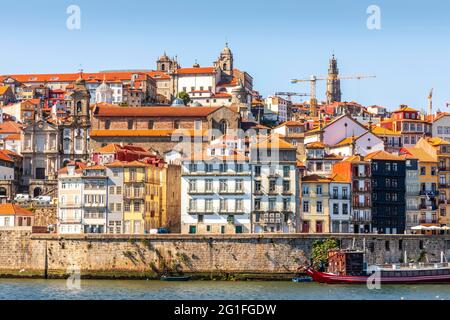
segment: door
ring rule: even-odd
[[[196,234],[196,226],[190,226],[189,229],[189,234]]]
[[[316,224],[316,233],[323,233],[323,222],[321,221],[317,221]]]

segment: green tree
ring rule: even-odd
[[[187,93],[183,91],[183,92],[178,93],[177,98],[178,98],[182,100],[183,100],[184,105],[186,105],[186,106],[192,101],[189,96],[188,93]]]
[[[328,252],[329,250],[338,248],[338,245],[335,239],[327,239],[325,240],[317,240],[313,242],[312,249],[312,254],[311,256],[313,264],[313,267],[317,269],[322,267],[326,265],[328,261]]]

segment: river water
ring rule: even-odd
[[[82,280],[74,285],[64,280],[30,280],[0,279],[0,300],[69,300],[73,299],[84,300],[114,300],[118,299],[133,300],[221,300],[245,300],[249,299],[276,300],[326,300],[330,299],[363,300],[410,300],[414,299],[425,300],[450,300],[450,285],[409,285],[405,286],[393,285],[382,285],[380,290],[370,290],[364,285],[328,285],[316,283],[268,282],[251,281],[247,282],[201,281],[179,282],[146,281],[98,280]]]

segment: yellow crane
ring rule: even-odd
[[[317,116],[317,104],[318,106],[316,95],[317,81],[322,81],[329,80],[329,77],[318,77],[314,75],[311,75],[309,79],[293,79],[292,78],[291,83],[295,84],[297,83],[310,82],[311,89],[310,98],[311,113],[313,116]],[[357,74],[359,75],[347,76],[337,76],[336,80],[351,80],[355,79],[359,80],[369,78],[376,78],[376,76],[375,75],[371,75]]]

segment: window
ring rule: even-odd
[[[179,129],[179,121],[177,120],[173,122],[173,125],[174,129]]]
[[[120,186],[119,185],[116,189],[116,193],[117,195],[121,195],[122,193],[122,187]]]
[[[269,183],[269,191],[271,192],[275,192],[276,186],[276,180],[270,180]]]
[[[128,130],[132,130],[133,128],[133,120],[128,120]]]
[[[237,180],[236,181],[236,191],[243,191],[243,180],[241,179]]]
[[[323,211],[323,206],[322,201],[317,201],[316,207],[317,213],[322,213]]]
[[[228,190],[228,185],[227,180],[220,180],[219,183],[220,187],[220,191],[223,192],[227,192]]]
[[[275,211],[276,205],[276,198],[269,198],[269,211]]]
[[[398,170],[398,164],[396,163],[392,163],[392,170],[395,172],[399,171]]]
[[[212,212],[213,210],[213,203],[212,199],[206,199],[205,202],[205,211],[208,212]]]
[[[349,212],[348,208],[348,204],[344,203],[342,209],[342,214],[344,215],[348,215],[348,210]]]
[[[385,163],[385,170],[387,171],[391,171],[391,164],[389,163]]]
[[[261,190],[261,182],[259,181],[255,181],[255,192],[260,192]]]
[[[290,175],[290,167],[288,166],[284,166],[283,169],[283,177],[288,178]]]
[[[261,210],[261,200],[259,199],[255,199],[254,205],[254,209],[257,210]]]
[[[242,173],[243,171],[243,164],[236,164],[236,172],[238,173]]]
[[[110,120],[106,120],[105,123],[105,129],[109,130],[110,129],[111,121]]]
[[[307,185],[303,185],[302,190],[303,197],[304,196],[308,196],[309,194],[309,186]]]
[[[290,182],[288,181],[283,181],[283,192],[287,193],[288,192],[290,191]]]
[[[318,195],[322,195],[322,185],[317,185],[316,188],[316,194]]]
[[[148,120],[148,129],[150,129],[150,130],[154,129],[154,121],[150,120],[149,122]]]
[[[243,210],[243,199],[237,199],[235,203],[235,211],[238,212],[242,212]]]
[[[255,171],[255,175],[256,177],[260,177],[261,175],[261,168],[260,166],[256,166],[254,167]]]
[[[339,204],[335,203],[334,205],[333,203],[333,214],[335,214],[335,215],[339,214]]]
[[[129,212],[131,211],[131,207],[129,202],[125,202],[124,205],[124,210],[125,212]]]
[[[424,166],[420,167],[420,175],[426,175],[426,167],[422,167]]]
[[[198,221],[199,223],[203,223],[204,219],[204,216],[202,215],[198,215]]]
[[[139,212],[141,209],[141,205],[139,201],[135,201],[133,207],[134,205],[134,212]]]
[[[195,130],[201,130],[202,128],[202,121],[200,120],[195,120],[194,122],[194,126]]]
[[[219,167],[220,172],[224,173],[228,171],[228,167],[226,163],[221,163]]]
[[[209,191],[208,192],[212,191],[213,187],[213,180],[209,179],[207,180],[205,180],[205,191]]]

